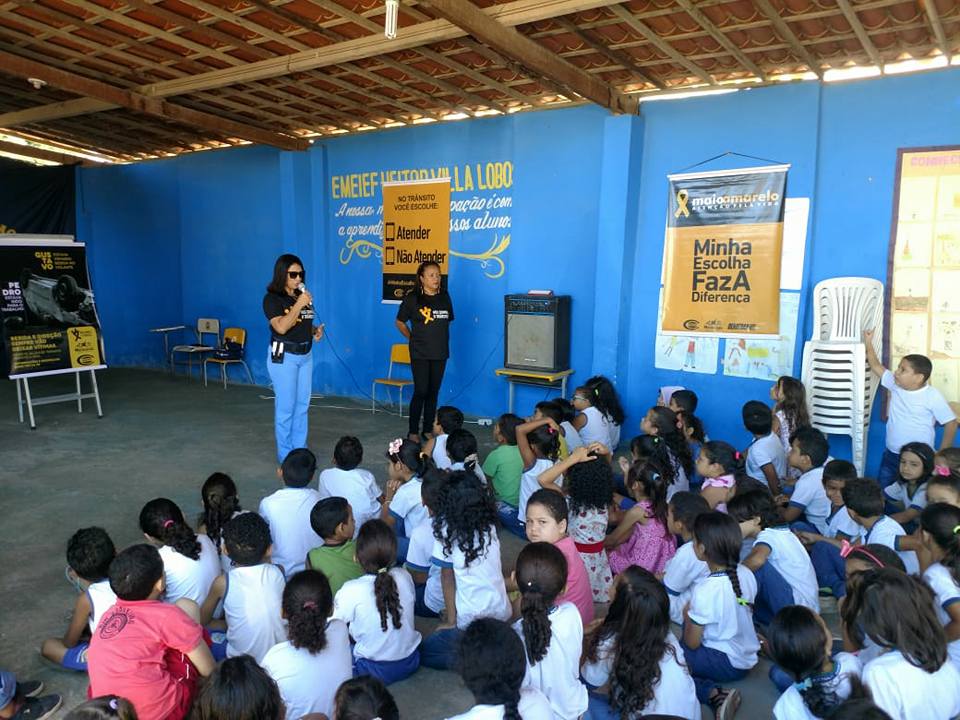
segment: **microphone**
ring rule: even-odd
[[[301,282],[298,285],[297,289],[301,294],[306,291],[305,283]],[[307,308],[311,308],[312,310],[312,304],[309,304],[305,306]]]

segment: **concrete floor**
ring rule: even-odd
[[[14,383],[0,383],[0,495],[3,511],[0,558],[4,581],[0,587],[0,667],[15,671],[20,678],[43,679],[49,691],[62,693],[66,709],[85,700],[86,676],[62,670],[42,658],[37,649],[44,638],[63,634],[76,596],[64,577],[66,539],[79,527],[95,525],[105,527],[119,548],[142,540],[137,524],[139,509],[150,498],[162,496],[175,500],[190,518],[200,511],[200,485],[213,470],[226,471],[236,481],[244,507],[255,509],[261,498],[278,487],[275,470],[270,390],[232,384],[228,389],[154,371],[110,369],[98,374],[105,416],[99,420],[89,400],[79,416],[73,403],[37,407],[37,430],[18,424]],[[311,412],[309,444],[326,468],[336,440],[343,434],[357,435],[365,446],[367,466],[382,485],[387,476],[383,452],[390,440],[406,433],[406,422],[387,413],[370,414],[368,405],[344,398],[315,398]],[[422,669],[413,677],[392,687],[404,720],[439,720],[471,707],[473,699],[454,674]],[[764,661],[738,686],[745,697],[739,716],[746,718],[770,717],[777,693],[767,678],[768,663]],[[39,378],[30,384],[34,396],[72,391],[71,377]],[[503,536],[504,569],[509,572],[522,543],[506,532]],[[484,455],[492,446],[489,429],[472,426]],[[434,622],[417,620],[420,631],[427,635]]]

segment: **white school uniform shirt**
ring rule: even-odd
[[[874,703],[888,714],[894,720],[950,720],[960,714],[960,671],[953,662],[947,661],[934,673],[930,673],[909,663],[898,650],[889,650],[866,664],[863,671],[863,681],[872,693]]]
[[[778,526],[762,529],[757,536],[753,547],[762,544],[770,549],[766,562],[770,563],[792,589],[794,604],[801,605],[819,613],[819,584],[809,554],[801,542],[787,526]]]
[[[820,534],[827,535],[827,518],[830,514],[831,504],[823,486],[822,479],[824,467],[820,466],[803,473],[796,483],[789,500],[789,506],[801,509],[809,522],[815,526]]]
[[[421,492],[422,482],[418,476],[413,476],[398,488],[390,504],[389,509],[390,514],[404,522],[404,534],[409,538],[414,528],[425,522],[429,522],[429,515],[427,508],[423,505]]]
[[[762,469],[766,464],[772,464],[779,480],[786,476],[787,466],[786,457],[778,435],[772,433],[755,439],[747,450],[746,465],[746,475],[768,486],[767,479]]]
[[[380,517],[381,507],[378,499],[381,493],[373,475],[368,470],[357,468],[350,470],[343,470],[339,468],[328,468],[319,474],[318,489],[321,498],[341,497],[347,500],[352,509],[355,521],[354,539],[360,528],[367,520]]]
[[[432,453],[432,458],[434,462],[439,469],[449,469],[452,464],[446,450],[446,443],[448,434],[444,433],[436,436],[434,441],[434,445]]]
[[[667,502],[678,492],[685,491],[689,491],[689,479],[683,465],[671,450],[667,447],[667,452],[674,474],[674,481],[667,488]]]
[[[852,539],[856,537],[860,534],[860,527],[850,516],[846,509],[845,504],[835,509],[832,509],[830,514],[827,519],[827,531],[825,537],[836,538],[840,532]]]
[[[639,711],[638,715],[666,715],[680,717],[689,720],[701,720],[701,706],[697,699],[695,685],[684,660],[683,650],[675,636],[669,630],[666,638],[669,648],[659,660],[660,678],[654,689],[654,698]],[[615,658],[613,654],[615,638],[611,637],[600,643],[597,649],[597,661],[587,661],[581,669],[581,675],[584,681],[594,687],[600,687],[608,682]]]
[[[480,463],[476,461],[473,471],[483,485],[487,485],[487,478],[483,471]],[[468,472],[464,462],[455,462],[450,465],[450,471],[463,471]]]
[[[751,608],[757,593],[757,585],[753,573],[743,565],[737,565],[737,572],[742,596],[750,605],[744,605],[738,602],[731,582],[724,571],[712,573],[693,588],[688,614],[690,621],[704,627],[702,645],[726,654],[732,667],[745,670],[753,668],[757,663],[757,655],[760,645],[754,628]]]
[[[601,443],[612,451],[619,445],[620,427],[610,420],[594,406],[589,406],[582,411],[588,422],[578,431],[583,445],[588,445],[595,442]]]
[[[276,565],[267,562],[251,566],[238,566],[225,576],[226,588],[223,602],[224,616],[227,623],[227,656],[232,657],[248,653],[259,663],[270,648],[286,639],[286,628],[281,616],[282,598],[285,582],[281,569]]]
[[[171,547],[165,545],[158,549],[163,562],[165,585],[164,600],[169,603],[173,603],[182,598],[187,598],[202,606],[213,582],[221,573],[220,557],[212,541],[204,533],[196,536],[201,548],[199,558],[195,560],[179,553]]]
[[[352,657],[347,627],[341,620],[329,619],[326,628],[326,646],[314,655],[304,648],[295,648],[290,641],[279,642],[267,652],[260,664],[265,671],[277,682],[285,707],[287,720],[296,720],[309,713],[320,713],[333,718],[334,697],[339,685],[352,677]]]
[[[690,598],[694,585],[708,577],[710,573],[707,564],[696,557],[694,550],[694,543],[690,541],[680,545],[673,557],[666,563],[662,581],[668,594],[670,602],[670,615],[673,622],[682,625],[683,621],[683,610]]]
[[[504,621],[510,620],[512,610],[505,588],[501,565],[500,544],[495,526],[489,526],[482,553],[468,565],[463,553],[454,541],[449,552],[445,552],[442,541],[435,538],[431,562],[441,568],[452,568],[455,575],[456,587],[455,602],[458,628],[464,630],[474,619],[490,617]],[[442,533],[446,536],[446,527]]]
[[[562,428],[567,445],[568,451],[571,452],[584,444],[581,435],[569,421],[564,421],[559,425]]]
[[[841,652],[833,657],[834,668],[831,673],[813,675],[813,680],[816,684],[824,686],[827,691],[834,693],[840,702],[845,701],[851,695],[851,677],[859,678],[862,672],[862,665],[859,659],[850,653]],[[814,715],[805,704],[801,694],[797,688],[791,685],[783,693],[774,705],[773,712],[775,720],[819,720],[819,716]]]
[[[89,625],[91,632],[95,631],[103,614],[116,603],[117,598],[110,586],[109,579],[89,584],[86,592],[91,608],[89,619]]]
[[[395,566],[389,573],[397,585],[400,602],[401,627],[395,627],[391,615],[387,614],[387,631],[382,630],[380,613],[377,609],[374,586],[377,574],[368,574],[346,582],[334,596],[334,617],[343,620],[348,626],[350,634],[355,641],[354,656],[380,662],[402,660],[411,655],[420,645],[421,635],[415,628],[415,587],[409,571]]]
[[[259,512],[269,525],[273,545],[272,562],[281,566],[287,578],[305,568],[306,555],[311,550],[322,545],[322,539],[314,532],[310,523],[310,513],[321,497],[318,491],[307,487],[299,488],[285,487],[264,498],[260,503]]]
[[[518,704],[518,710],[522,720],[553,720],[553,712],[548,700],[538,689],[531,687],[525,687],[520,690],[520,698]],[[476,705],[472,708],[461,714],[451,717],[446,720],[503,720],[505,713],[504,705]]]
[[[521,523],[525,523],[525,515],[527,503],[531,495],[541,488],[538,478],[540,474],[551,468],[554,462],[546,458],[539,458],[529,470],[524,470],[521,479],[518,506],[518,519]]]
[[[890,396],[889,413],[886,430],[886,449],[894,453],[899,453],[903,445],[909,442],[922,442],[935,447],[935,430],[937,424],[945,424],[957,418],[955,413],[939,391],[928,384],[916,390],[908,391],[896,385],[893,373],[887,369],[881,377],[881,385],[889,391]]]
[[[410,540],[406,558],[406,566],[413,571],[428,573],[424,594],[424,604],[431,610],[439,613],[444,607],[444,600],[440,575],[440,568],[432,563],[432,558],[435,539],[433,535],[432,520],[418,525],[410,535]]]
[[[532,665],[528,657],[526,674],[523,683],[523,687],[535,687],[545,695],[550,703],[555,720],[576,720],[586,711],[588,703],[588,692],[580,677],[579,663],[583,644],[583,626],[579,611],[575,605],[565,602],[549,611],[551,637],[544,657]],[[513,626],[523,639],[522,621],[518,620]]]
[[[884,489],[884,494],[886,498],[895,503],[901,504],[904,510],[910,509],[923,510],[927,504],[926,495],[927,487],[927,483],[920,484],[912,496],[908,495],[907,485],[898,481],[893,483]]]
[[[935,594],[936,607],[938,618],[944,626],[948,625],[952,620],[947,610],[951,605],[960,602],[960,587],[953,577],[949,569],[937,561],[930,565],[922,575]],[[948,651],[950,658],[955,665],[960,669],[960,639],[948,642]]]
[[[888,516],[882,516],[869,530],[864,527],[860,526],[860,538],[862,544],[877,543],[896,551],[904,563],[908,574],[919,574],[919,562],[915,551],[901,551],[898,546],[898,538],[906,534],[902,526],[894,520]]]

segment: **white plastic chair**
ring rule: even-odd
[[[171,372],[175,371],[176,358],[178,354],[186,354],[187,362],[182,364],[188,364],[188,379],[192,374],[192,363],[195,356],[202,360],[203,356],[207,353],[211,353],[220,342],[220,325],[219,320],[210,318],[199,318],[195,330],[197,341],[192,344],[183,344],[175,345],[171,350],[170,354]],[[205,344],[204,335],[214,335],[213,345]]]
[[[853,461],[859,474],[863,475],[867,449],[867,437],[872,407],[879,384],[879,378],[870,371],[862,338],[863,330],[874,330],[873,345],[878,355],[882,344],[883,284],[871,278],[843,277],[823,281],[814,287],[814,305],[815,311],[813,338],[804,345],[802,379],[806,389],[811,425],[825,433],[850,435],[852,441]]]

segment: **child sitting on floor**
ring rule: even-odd
[[[333,457],[335,467],[323,470],[319,475],[318,490],[322,498],[341,497],[347,500],[352,510],[355,530],[368,520],[379,516],[381,511],[380,497],[381,492],[372,473],[359,467],[363,459],[363,448],[359,440],[352,436],[342,436],[336,444]]]
[[[933,562],[923,573],[923,577],[936,596],[936,609],[939,620],[943,624],[948,644],[948,653],[954,664],[960,669],[960,509],[944,503],[936,503],[925,507],[920,516],[921,538]]]
[[[584,444],[583,440],[578,431],[572,424],[577,415],[577,411],[573,404],[569,399],[558,397],[553,401],[559,410],[561,417],[560,427],[569,453]]]
[[[927,485],[926,498],[928,503],[942,502],[960,508],[960,471],[952,470],[944,465],[937,465]]]
[[[476,618],[489,616],[506,621],[511,616],[511,608],[503,581],[499,538],[496,531],[496,506],[491,493],[471,472],[455,471],[442,483],[437,499],[432,525],[435,539],[432,562],[441,568],[441,581],[445,603],[445,621],[421,644],[421,664],[438,669],[450,669],[456,660],[456,644],[464,629]]]
[[[598,720],[613,720],[626,717],[668,716],[692,720],[701,718],[694,682],[684,662],[680,644],[670,630],[670,613],[667,592],[652,574],[638,567],[630,567],[616,577],[610,608],[603,621],[588,640],[581,676],[591,690],[587,717]]]
[[[344,497],[328,497],[318,502],[311,511],[310,520],[312,528],[323,541],[323,545],[308,552],[306,564],[307,568],[321,571],[328,578],[332,593],[336,594],[345,582],[360,577],[363,572],[356,560],[355,521],[351,507]]]
[[[284,704],[277,683],[249,656],[241,655],[221,662],[202,686],[191,714],[191,720],[280,720],[285,720]]]
[[[282,595],[285,582],[282,570],[276,565],[270,563],[271,543],[270,529],[265,520],[255,513],[240,514],[223,527],[223,538],[227,553],[234,566],[229,574],[220,575],[214,582],[200,612],[202,623],[209,627],[218,604],[222,601],[224,620],[215,622],[213,626],[220,630],[226,624],[226,646],[222,651],[228,658],[248,653],[259,662],[270,648],[285,638],[281,611]],[[217,655],[221,654],[221,648],[215,648]]]
[[[433,425],[433,437],[424,443],[423,452],[432,458],[435,465],[441,469],[449,469],[451,463],[446,450],[446,441],[449,433],[462,428],[464,423],[463,413],[457,408],[452,406],[440,406],[437,410]]]
[[[739,523],[742,536],[756,538],[751,551],[742,563],[755,574],[758,589],[754,607],[754,621],[766,626],[782,608],[789,605],[801,605],[819,613],[819,587],[814,569],[809,556],[802,543],[782,520],[770,494],[765,489],[746,492],[733,498],[729,505],[729,514]]]
[[[584,627],[593,621],[595,612],[590,582],[582,559],[573,540],[567,533],[569,508],[563,496],[555,491],[542,488],[531,495],[527,505],[526,531],[528,539],[532,542],[548,542],[560,549],[567,561],[567,576],[565,588],[557,603],[566,602],[573,603],[579,610]],[[515,577],[511,589],[516,590]]]
[[[517,441],[523,464],[519,495],[519,501],[516,519],[511,516],[508,509],[499,508],[498,515],[505,528],[522,538],[526,537],[523,525],[526,514],[526,505],[530,496],[541,487],[539,480],[540,475],[550,468],[557,462],[559,454],[559,430],[551,424],[551,420],[545,418],[524,423],[516,427]]]
[[[785,456],[789,455],[791,448],[791,439],[794,432],[799,429],[810,425],[805,395],[805,389],[801,381],[789,376],[781,376],[771,388],[770,395],[775,404],[773,410],[774,417],[773,426],[773,432],[779,437]],[[793,467],[788,464],[786,478],[793,482],[800,478],[801,473],[799,469]]]
[[[293,576],[284,588],[282,607],[283,618],[287,621],[287,640],[274,645],[266,654],[260,664],[278,685],[286,710],[286,717],[295,720],[311,713],[322,713],[328,717],[332,716],[334,695],[340,684],[352,677],[352,660],[349,633],[343,621],[331,618],[333,610],[333,596],[329,582],[323,573],[315,570],[305,570]]]
[[[450,462],[449,471],[466,470],[474,473],[484,485],[487,481],[486,476],[481,468],[478,455],[479,450],[476,438],[470,431],[461,428],[450,433],[447,438],[446,449]]]
[[[287,578],[304,568],[306,556],[310,550],[320,545],[321,541],[310,525],[310,512],[321,497],[317,491],[308,487],[316,471],[317,463],[315,455],[308,448],[298,448],[289,452],[277,472],[284,487],[263,499],[259,506],[259,513],[268,524],[273,544],[272,561],[280,567]]]
[[[609,533],[604,543],[609,552],[609,565],[615,576],[634,564],[656,574],[662,574],[665,567],[676,551],[676,538],[667,528],[667,506],[664,478],[653,463],[635,464],[627,471],[626,482],[628,492],[636,503],[613,532]]]
[[[667,517],[667,528],[673,534],[681,537],[682,543],[672,558],[667,562],[662,579],[670,600],[670,618],[674,622],[682,626],[683,618],[683,610],[689,600],[692,589],[696,584],[707,577],[710,571],[706,563],[696,556],[693,542],[693,525],[699,515],[710,511],[709,505],[699,494],[691,492],[681,492],[674,495],[668,504]]]
[[[933,473],[935,464],[933,448],[924,443],[912,442],[902,446],[899,456],[899,467],[897,476],[894,482],[884,488],[885,506],[886,513],[905,528],[908,533],[916,528],[916,521],[927,502],[926,493],[928,480]]]
[[[757,401],[749,401],[742,407],[742,416],[744,425],[754,438],[746,453],[746,462],[745,469],[746,475],[766,485],[774,496],[781,494],[780,479],[786,477],[786,457],[778,436],[772,431],[773,416],[769,406]]]
[[[371,675],[351,679],[342,684],[336,693],[334,715],[330,720],[400,720],[399,710],[393,697],[381,681]]]
[[[159,601],[164,592],[164,564],[157,549],[149,545],[132,545],[118,554],[109,567],[110,586],[118,598],[116,604],[103,615],[92,636],[89,651],[90,696],[113,694],[126,698],[133,704],[140,720],[182,720],[190,710],[197,687],[198,676],[208,676],[215,667],[214,660],[204,639],[202,627],[178,606]]]
[[[116,601],[116,596],[109,585],[109,567],[116,554],[115,546],[105,530],[98,527],[82,528],[74,533],[68,541],[66,553],[69,573],[75,576],[80,592],[77,597],[70,623],[62,639],[56,638],[47,639],[42,643],[41,653],[44,657],[68,669],[86,671],[89,641],[84,639],[85,633],[94,631],[102,616]]]
[[[551,543],[535,542],[524,547],[517,558],[516,579],[521,596],[520,620],[514,626],[524,641],[527,657],[527,675],[523,685],[536,688],[544,694],[552,707],[554,718],[561,720],[576,720],[587,710],[588,696],[587,689],[580,680],[579,665],[584,633],[578,609],[570,603],[557,604],[557,598],[564,589],[567,576],[566,561],[562,552]]]
[[[421,491],[421,478],[428,468],[433,464],[428,453],[422,452],[420,446],[411,440],[397,438],[389,444],[386,454],[388,461],[388,481],[385,489],[380,519],[393,527],[398,538],[398,558],[405,558],[410,536],[416,527],[429,520],[427,511],[422,502]]]
[[[711,441],[704,444],[696,461],[696,469],[703,479],[700,492],[712,509],[726,513],[727,504],[736,491],[737,478],[743,471],[743,459],[741,453],[724,441]]]
[[[523,471],[523,460],[517,445],[516,428],[524,422],[522,418],[511,413],[500,415],[493,427],[493,436],[497,447],[489,453],[483,463],[482,468],[494,491],[498,504],[498,514],[501,506],[508,506],[515,516],[519,504],[520,482]]]
[[[436,618],[443,611],[445,601],[440,576],[441,572],[439,567],[432,563],[433,551],[435,542],[432,520],[418,524],[411,535],[405,565],[414,581],[416,594],[415,613],[418,617]],[[433,467],[426,471],[421,482],[422,501],[430,517],[434,515],[441,486],[446,478],[446,472]]]
[[[674,472],[674,480],[668,485],[667,495],[668,501],[675,492],[686,491],[690,489],[690,479],[694,472],[694,461],[689,444],[683,430],[683,424],[674,412],[667,407],[656,406],[649,409],[641,422],[640,428],[644,434],[658,436],[665,445],[667,455]]]
[[[625,419],[625,415],[614,385],[606,377],[598,375],[588,379],[585,384],[577,389],[573,397],[573,405],[581,413],[573,419],[572,424],[579,434],[582,442],[586,445],[597,442],[601,443],[613,452],[619,444],[621,427]]]
[[[782,511],[783,519],[798,529],[823,533],[827,532],[827,518],[830,513],[831,504],[823,487],[822,478],[824,466],[829,459],[829,443],[821,431],[806,427],[795,431],[791,439],[791,450],[787,460],[790,465],[800,471],[800,477],[793,486],[787,506]],[[794,525],[801,520],[802,526]]]
[[[231,568],[229,559],[223,551],[221,534],[223,526],[231,519],[243,511],[240,505],[236,485],[230,476],[222,472],[214,472],[207,478],[201,489],[201,498],[203,506],[203,510],[198,522],[197,532],[206,535],[214,545],[220,558],[222,572],[228,572]]]
[[[415,628],[414,612],[415,592],[413,580],[405,569],[394,566],[396,559],[396,538],[390,527],[381,520],[370,520],[362,527],[357,537],[357,560],[365,572],[365,576],[346,582],[334,597],[334,616],[345,622],[355,643],[353,647],[353,663],[354,675],[372,675],[388,685],[408,677],[416,671],[420,663],[419,647],[421,636]]]

